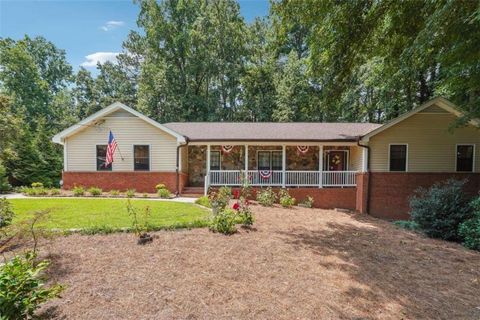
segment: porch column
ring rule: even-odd
[[[323,186],[323,145],[320,145],[319,148],[319,188],[322,188]]]
[[[248,178],[248,145],[243,146],[245,147],[245,162],[244,167],[245,173],[245,177]]]
[[[210,186],[210,153],[211,149],[209,143],[207,146],[206,165],[206,174],[204,184],[204,195],[207,195],[209,186]]]
[[[282,145],[282,187],[285,188],[286,184],[286,145]]]

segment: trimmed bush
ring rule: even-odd
[[[156,185],[155,188],[157,191],[161,189],[168,189],[165,184],[160,183]]]
[[[102,193],[102,189],[97,187],[90,187],[88,190],[88,192],[90,195],[95,197],[96,196],[100,196]]]
[[[113,189],[111,190],[110,191],[110,195],[113,196],[118,196],[120,195],[120,191],[119,190],[115,190]]]
[[[279,201],[281,206],[285,208],[290,208],[294,205],[296,200],[289,194],[287,189],[281,189],[279,193]]]
[[[78,197],[80,196],[84,196],[85,192],[85,191],[84,187],[80,186],[74,186],[73,190],[72,188],[73,195]]]
[[[39,182],[33,182],[31,185],[32,188],[42,188],[44,187],[43,183]]]
[[[298,204],[299,206],[307,208],[312,208],[314,203],[314,198],[310,196],[307,196],[305,199]]]
[[[49,194],[50,195],[54,196],[56,195],[60,195],[61,193],[60,189],[52,188],[54,189],[50,189]]]
[[[6,226],[10,225],[13,219],[14,215],[14,213],[11,205],[9,201],[5,198],[0,198],[0,228],[6,227]]]
[[[160,198],[170,198],[171,196],[171,194],[169,190],[165,188],[160,188],[162,189],[158,189],[157,193]]]
[[[134,197],[136,192],[136,190],[134,189],[127,189],[126,192],[125,191],[127,197],[130,198]]]
[[[420,188],[416,190],[414,195],[410,199],[410,209],[411,219],[416,222],[422,231],[427,235],[431,237],[447,240],[457,241],[461,238],[458,232],[461,223],[472,217],[472,211],[467,198],[463,191],[463,187],[466,181],[462,181],[453,179],[450,179],[444,182],[435,184],[428,189]]]
[[[209,229],[214,232],[217,232],[228,235],[235,233],[237,231],[235,226],[237,213],[231,209],[226,209],[213,215],[210,222]]]
[[[262,189],[261,191],[257,192],[256,199],[259,204],[266,207],[270,207],[273,206],[277,199],[277,195],[275,193],[272,188],[269,187],[264,190]]]
[[[470,249],[476,250],[480,251],[480,196],[471,202],[471,206],[474,212],[474,217],[460,224],[459,229],[459,235],[463,238],[463,242],[464,246]]]
[[[212,206],[208,197],[207,196],[203,196],[195,200],[195,203],[202,206],[209,208],[213,207]]]

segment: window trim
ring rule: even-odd
[[[209,171],[222,171],[222,152],[219,150],[210,150],[210,155],[209,159],[210,161],[208,165]],[[212,162],[212,158],[211,156],[213,152],[218,153],[219,153],[219,169],[217,170],[215,170],[211,168]]]
[[[463,173],[467,173],[470,172],[474,173],[476,168],[475,169],[476,155],[476,147],[475,143],[461,143],[455,145],[455,153],[454,151],[455,159],[455,172]],[[472,171],[458,171],[457,163],[458,159],[458,147],[460,146],[473,146],[472,163]]]
[[[152,160],[151,153],[152,147],[151,149],[151,144],[133,144],[132,147],[132,168],[134,172],[147,172],[152,171]],[[135,147],[137,146],[148,146],[149,148],[149,169],[147,170],[136,170],[135,167]]]
[[[102,143],[100,144],[95,144],[95,171],[98,172],[109,172],[113,171],[113,163],[111,163],[111,169],[109,170],[98,170],[97,161],[97,154],[98,146],[106,146],[108,149],[108,144]]]
[[[259,150],[256,150],[256,169],[258,172],[259,168],[259,152],[266,152],[270,153],[269,161],[270,171],[275,171],[280,172],[284,170],[286,168],[283,168],[283,159],[282,162],[282,169],[280,170],[273,170],[272,168],[272,164],[273,160],[272,153],[275,152],[280,153],[282,156],[282,160],[283,158],[283,151],[281,150],[262,149],[261,149],[257,149]]]
[[[388,147],[388,160],[387,164],[388,172],[409,172],[409,144],[407,143],[390,143]],[[392,145],[396,146],[397,145],[402,145],[406,146],[405,171],[392,171],[391,168],[390,158],[391,152],[391,147]]]

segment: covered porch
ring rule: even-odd
[[[212,143],[202,144],[198,143],[190,144],[184,150],[182,159],[188,159],[185,164],[188,174],[188,186],[203,187],[205,194],[209,187],[228,186],[239,186],[246,180],[253,187],[269,187],[308,188],[347,188],[356,186],[356,173],[366,171],[366,149],[359,146],[355,143],[350,142],[314,144],[298,143],[281,144],[269,142],[250,144],[228,143]]]

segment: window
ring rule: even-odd
[[[150,157],[149,146],[147,145],[134,145],[134,170],[137,171],[149,171],[150,169]]]
[[[473,172],[474,154],[474,145],[457,145],[456,156],[456,171],[461,172]]]
[[[210,154],[210,170],[220,170],[221,160],[220,155],[220,151],[211,151]]]
[[[96,148],[96,165],[97,171],[111,171],[112,169],[112,163],[107,166],[105,165],[106,159],[106,157],[107,145],[97,145]]]
[[[407,145],[405,144],[398,144],[394,145],[390,145],[389,158],[389,167],[390,171],[407,171]]]
[[[258,161],[258,170],[282,170],[282,152],[280,151],[258,151],[258,157],[257,155]]]

